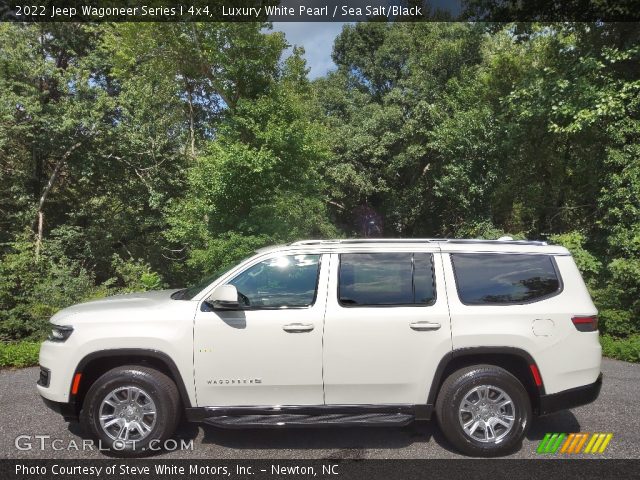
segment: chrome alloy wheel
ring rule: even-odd
[[[100,426],[107,436],[114,440],[126,442],[137,442],[147,437],[153,429],[156,423],[157,413],[155,404],[151,397],[141,388],[133,386],[117,387],[106,395],[100,406],[99,413]]]
[[[505,391],[498,387],[490,385],[480,385],[470,390],[464,397],[460,405],[458,413],[460,424],[467,436],[477,441],[485,443],[498,443],[513,429],[515,421],[515,411],[512,399]]]

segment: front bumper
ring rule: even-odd
[[[78,422],[78,414],[76,410],[75,405],[71,403],[66,403],[56,402],[43,397],[42,398],[46,406],[53,411],[63,416],[64,420],[68,422]]]
[[[53,411],[63,416],[65,421],[78,421],[78,416],[74,397],[72,397],[69,402],[60,402],[52,400],[43,395],[43,392],[47,392],[51,379],[51,370],[41,366],[39,378],[37,382],[37,386],[42,399],[46,406]]]
[[[602,373],[595,382],[591,384],[574,388],[556,393],[540,396],[539,409],[539,414],[543,415],[561,410],[573,408],[593,402],[598,398],[602,385]]]

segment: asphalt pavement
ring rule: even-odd
[[[461,458],[444,439],[435,421],[418,423],[402,428],[392,427],[230,430],[203,425],[183,423],[174,437],[176,444],[193,442],[193,449],[166,451],[157,454],[157,458],[176,459],[362,459],[366,458],[393,459]],[[555,458],[536,454],[536,449],[546,432],[611,432],[613,437],[606,451],[596,458],[640,458],[640,365],[605,359],[602,366],[604,381],[599,399],[594,403],[568,411],[564,411],[535,419],[521,449],[510,457],[516,458]],[[67,424],[61,417],[45,407],[36,390],[37,368],[0,370],[0,458],[30,459],[45,458],[107,458],[105,453],[97,450],[82,450],[83,440],[88,438],[78,424]],[[577,456],[595,458],[590,454],[581,454]]]

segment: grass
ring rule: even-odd
[[[24,367],[37,365],[40,345],[41,342],[27,341],[8,343],[0,342],[0,368],[15,367]]]
[[[41,342],[27,341],[7,343],[0,342],[0,368],[33,366],[38,364],[38,356]],[[640,335],[636,335],[621,339],[612,337],[607,335],[600,336],[604,356],[620,360],[631,362],[640,362]]]
[[[629,362],[640,362],[640,335],[633,335],[629,337],[619,339],[606,335],[602,335],[600,338],[604,356]]]

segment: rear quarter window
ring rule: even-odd
[[[529,303],[539,301],[557,295],[562,290],[562,283],[553,257],[549,255],[460,253],[451,255],[458,293],[461,302],[468,305],[509,305]]]

